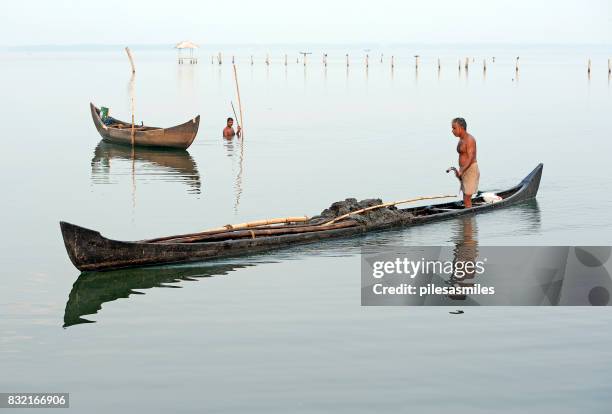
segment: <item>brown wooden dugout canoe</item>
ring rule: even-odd
[[[395,219],[368,225],[350,218],[328,226],[311,223],[305,223],[255,227],[247,229],[229,229],[128,242],[112,240],[104,237],[98,232],[65,222],[60,222],[63,239],[69,256],[73,264],[81,271],[95,271],[160,264],[202,261],[265,251],[291,245],[351,236],[398,227],[406,227],[468,215],[491,211],[528,201],[536,197],[538,191],[544,164],[540,164],[517,185],[507,190],[495,193],[503,199],[495,203],[485,203],[482,197],[473,198],[473,208],[465,209],[460,201],[401,209]]]
[[[182,124],[168,128],[135,125],[134,139],[135,145],[139,146],[187,149],[193,142],[197,134],[200,120],[200,116],[198,114],[196,117]],[[113,124],[108,126],[103,123],[100,114],[100,109],[96,107],[93,103],[90,103],[90,108],[93,121],[96,128],[104,140],[110,142],[118,144],[128,145],[132,145],[131,130],[131,123],[118,120]]]

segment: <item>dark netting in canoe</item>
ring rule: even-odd
[[[354,198],[348,198],[344,200],[332,203],[329,207],[323,210],[320,215],[313,217],[311,221],[313,223],[326,222],[355,211],[383,204],[383,200],[376,198],[366,199],[359,201]],[[364,225],[373,225],[395,221],[399,219],[407,219],[411,217],[411,213],[401,210],[394,206],[388,206],[350,215],[348,218],[356,221]]]

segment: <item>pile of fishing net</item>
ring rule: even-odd
[[[348,198],[344,200],[332,203],[329,207],[323,210],[320,215],[312,218],[312,221],[319,222],[326,222],[349,213],[355,211],[383,204],[382,199],[366,199],[359,201],[354,198]],[[412,215],[404,211],[398,209],[394,206],[388,206],[350,215],[347,219],[351,219],[357,221],[361,224],[366,225],[373,225],[396,221],[399,219],[409,219]]]

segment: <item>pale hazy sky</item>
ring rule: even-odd
[[[189,0],[158,1],[148,0],[91,0],[79,1],[57,0],[3,0],[0,18],[0,45],[10,46],[52,44],[170,44],[187,38],[203,44],[244,43],[522,43],[579,43],[612,44],[612,0],[429,0],[413,1],[365,0],[310,0],[306,1],[272,0],[193,1]]]

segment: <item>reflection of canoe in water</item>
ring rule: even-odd
[[[200,175],[197,168],[195,161],[187,151],[178,149],[174,150],[163,149],[151,147],[139,147],[134,151],[129,147],[106,142],[102,139],[95,149],[91,163],[92,173],[92,178],[99,181],[106,182],[111,174],[112,161],[117,160],[132,161],[132,155],[137,162],[150,163],[160,175],[176,176],[179,181],[185,181],[196,193],[200,193],[201,185]],[[137,174],[141,174],[140,170]]]
[[[474,206],[469,209],[464,209],[461,201],[395,210],[390,219],[371,224],[364,224],[355,219],[349,218],[327,227],[313,224],[294,224],[271,227],[256,227],[245,230],[226,229],[190,237],[176,236],[144,241],[125,242],[112,240],[104,237],[98,232],[64,222],[60,223],[65,246],[72,262],[79,270],[99,270],[167,263],[189,262],[266,251],[295,244],[363,234],[369,232],[401,227],[407,227],[473,214],[490,211],[524,202],[536,197],[544,165],[540,164],[516,186],[498,193],[502,200],[495,203],[485,203],[481,196],[473,199]]]
[[[183,124],[168,128],[164,128],[136,125],[134,136],[135,145],[139,146],[158,147],[165,147],[182,149],[186,149],[191,145],[195,138],[199,127],[200,116],[199,115]],[[113,125],[109,126],[105,125],[102,121],[99,108],[90,103],[90,108],[93,121],[96,128],[104,140],[118,144],[131,145],[131,124],[127,122],[117,120]]]
[[[82,323],[88,323],[93,322],[81,317],[84,315],[95,314],[101,309],[103,304],[122,298],[127,298],[133,294],[143,294],[140,290],[158,287],[177,288],[181,286],[166,284],[184,281],[193,281],[201,278],[227,274],[236,269],[248,266],[235,264],[222,264],[218,265],[197,267],[129,269],[100,273],[82,273],[72,287],[65,310],[64,319],[64,327]]]

